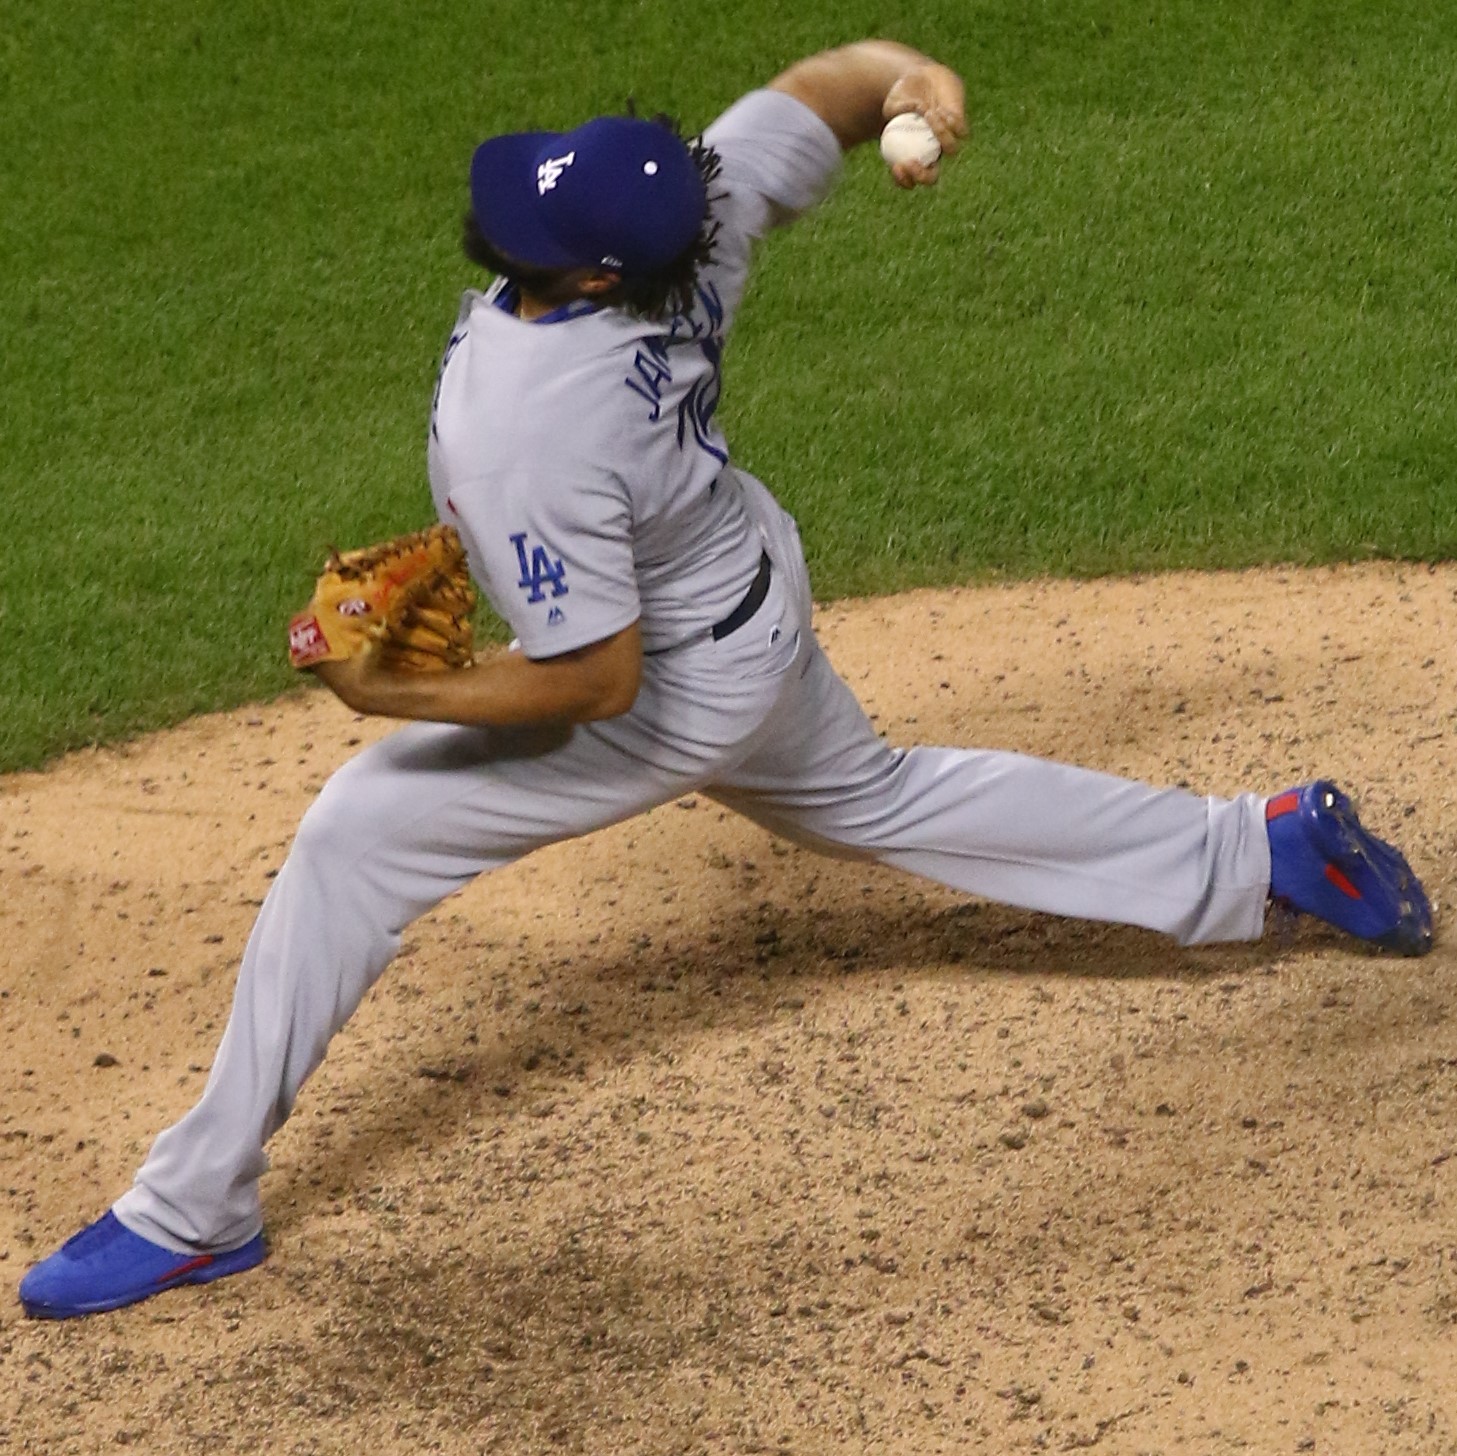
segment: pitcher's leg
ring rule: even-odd
[[[262,1224],[257,1181],[267,1165],[263,1145],[286,1119],[307,1076],[396,952],[406,925],[482,872],[501,866],[547,843],[571,837],[639,811],[679,791],[679,780],[590,729],[507,734],[418,723],[371,747],[336,774],[307,814],[260,913],[240,966],[232,1013],[199,1104],[160,1137],[115,1212],[127,1228],[156,1243],[181,1250],[226,1249],[252,1238]]]
[[[811,646],[798,700],[767,724],[760,748],[713,791],[722,802],[782,834],[827,848],[868,857],[992,900],[1062,915],[1134,924],[1169,933],[1184,943],[1258,938],[1262,930],[1271,868],[1261,797],[1206,798],[1007,752],[937,748],[894,749],[884,744],[816,644]]]
[[[115,1205],[123,1224],[152,1241],[180,1249],[226,1249],[252,1238],[262,1226],[257,1181],[267,1166],[263,1143],[286,1119],[305,1080],[321,1061],[327,1045],[395,954],[403,927],[478,872],[512,856],[492,843],[476,853],[442,843],[435,821],[462,786],[431,760],[450,736],[433,729],[408,729],[362,754],[337,773],[302,820],[289,855],[261,909],[240,965],[232,1011],[201,1099],[183,1119],[158,1137],[133,1186]]]

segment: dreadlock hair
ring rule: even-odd
[[[625,277],[610,290],[595,297],[604,306],[618,307],[648,320],[663,320],[692,310],[698,275],[711,260],[719,226],[712,216],[712,204],[724,194],[712,190],[722,168],[720,155],[699,136],[685,137],[678,119],[661,112],[648,119],[669,131],[685,145],[703,183],[709,204],[702,227],[689,245],[671,262],[651,274]],[[462,218],[462,248],[468,259],[490,272],[505,277],[530,293],[552,303],[565,302],[575,295],[565,283],[567,270],[548,269],[522,263],[505,255],[486,238],[472,209]],[[625,114],[636,117],[636,107],[630,99]]]

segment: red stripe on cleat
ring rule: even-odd
[[[206,1267],[214,1262],[214,1256],[205,1254],[198,1256],[159,1276],[155,1281],[159,1285],[164,1284]]]
[[[1289,791],[1270,799],[1267,803],[1265,816],[1268,821],[1298,810],[1300,796],[1298,791]]]
[[[1339,890],[1351,899],[1360,900],[1362,897],[1359,891],[1345,874],[1334,865],[1329,863],[1325,866],[1324,875]]]

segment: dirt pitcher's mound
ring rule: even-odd
[[[1450,939],[1423,961],[1385,960],[1310,924],[1250,947],[1184,952],[1154,936],[976,904],[890,873],[813,858],[690,798],[479,882],[419,925],[276,1139],[265,1193],[273,1257],[251,1274],[82,1322],[40,1325],[0,1301],[0,1448],[26,1452],[605,1453],[1251,1452],[1457,1452],[1457,1067]],[[1011,747],[1219,794],[1330,775],[1355,790],[1369,824],[1401,842],[1441,907],[1454,881],[1452,617],[1457,568],[1375,567],[969,590],[831,607],[821,623],[830,652],[892,739]],[[381,731],[314,691],[0,782],[0,1275],[6,1284],[122,1190],[154,1134],[192,1103],[224,1024],[237,954],[299,816],[332,767]]]

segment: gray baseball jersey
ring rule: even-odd
[[[730,454],[716,417],[725,342],[744,293],[752,243],[775,224],[789,221],[821,199],[840,169],[842,152],[818,115],[783,93],[760,90],[739,101],[704,136],[723,158],[713,215],[718,227],[713,264],[701,274],[694,309],[664,326],[615,309],[565,308],[543,320],[525,322],[507,310],[508,284],[466,294],[448,345],[432,411],[428,458],[432,490],[439,515],[460,529],[477,581],[530,657],[547,657],[603,639],[640,619],[645,651],[659,652],[694,636],[729,614],[756,573],[762,547],[738,490],[718,487]]]

